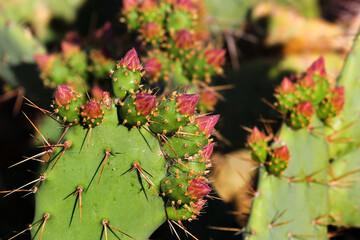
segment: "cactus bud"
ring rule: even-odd
[[[333,105],[334,105],[337,114],[343,109],[344,101],[345,103],[344,92],[344,86],[340,87],[338,87],[334,90],[333,95],[334,93],[332,100],[331,100]]]
[[[104,93],[103,89],[102,89],[98,86],[96,86],[91,89],[91,93],[92,97],[98,101],[100,101],[103,97],[103,91]]]
[[[138,1],[136,0],[123,0],[123,12],[127,12],[137,9],[138,5]]]
[[[298,104],[296,108],[299,113],[306,117],[311,117],[314,113],[312,106],[311,101],[306,101],[308,102],[305,102]]]
[[[283,146],[278,148],[273,149],[274,157],[276,157],[280,159],[280,161],[283,161],[288,162],[290,158],[290,154],[288,149],[286,145]]]
[[[155,109],[156,105],[156,97],[151,94],[147,93],[138,93],[136,96],[134,104],[136,105],[136,109],[138,113],[142,114],[144,116],[148,115],[150,113]]]
[[[82,108],[82,113],[81,115],[88,118],[89,119],[95,119],[101,116],[102,114],[102,110],[99,103],[94,101],[88,101]]]
[[[52,55],[50,54],[36,54],[35,56],[34,54],[34,59],[36,63],[41,71],[44,71],[49,67],[51,58],[52,58]]]
[[[211,116],[207,116],[199,117],[195,119],[195,122],[199,129],[199,130],[203,131],[205,135],[211,135],[213,131],[214,127],[218,121],[220,116],[221,115],[213,115]]]
[[[60,106],[64,106],[68,104],[73,100],[75,95],[71,88],[65,85],[59,85],[56,89],[54,93],[54,100],[56,105]]]
[[[251,132],[251,133],[247,138],[247,144],[250,145],[254,143],[258,143],[259,142],[264,141],[266,140],[266,136],[265,133],[262,132],[255,126]]]
[[[224,64],[225,60],[225,58],[226,50],[222,49],[210,49],[204,53],[205,55],[205,61],[208,63],[212,66],[216,68],[216,67],[220,67]]]
[[[202,179],[192,179],[191,181],[190,179],[190,184],[187,188],[187,192],[188,192],[192,199],[194,199],[198,200],[202,198],[211,192],[211,188],[207,185],[206,181]]]
[[[208,144],[201,149],[201,157],[205,160],[207,164],[210,163],[211,163],[210,158],[212,154],[214,146],[214,143],[209,143],[211,144]]]
[[[132,49],[128,51],[124,57],[119,61],[119,65],[128,69],[132,71],[137,71],[135,70],[141,71],[142,69],[142,65],[141,67],[140,61],[138,57],[137,53],[133,47]]]
[[[153,77],[155,77],[161,74],[162,66],[160,61],[155,58],[151,58],[147,60],[144,65],[145,72],[150,76]]]
[[[259,163],[263,163],[266,159],[269,151],[268,150],[268,141],[266,135],[262,132],[255,126],[248,137],[247,138],[247,145],[251,150],[251,155],[253,160]]]
[[[192,48],[194,45],[194,37],[190,32],[185,29],[184,29],[176,32],[174,40],[175,40],[175,47],[179,48],[188,49]]]
[[[64,54],[65,58],[70,57],[72,56],[80,51],[80,46],[76,44],[66,41],[62,41],[61,44],[61,49]]]
[[[176,100],[178,107],[179,112],[184,115],[188,116],[192,116],[195,112],[196,106],[199,100],[199,95],[195,94],[182,94],[176,98]]]
[[[288,166],[289,165],[288,163],[290,159],[290,153],[286,145],[279,147],[273,149],[270,153],[270,158],[268,162],[266,162],[266,167],[269,173],[273,174],[276,176],[278,176],[282,174]]]
[[[321,77],[326,77],[326,72],[325,68],[324,59],[322,55],[321,57],[314,62],[307,70],[307,73],[313,75],[311,74],[317,75]]]
[[[294,91],[296,87],[297,86],[293,83],[292,82],[289,78],[285,77],[284,77],[281,83],[275,90],[277,93],[281,94],[290,93],[294,92]]]

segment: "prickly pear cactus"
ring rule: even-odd
[[[147,51],[147,55],[144,59],[144,68],[151,84],[159,82],[164,84],[165,88],[164,92],[170,92],[174,89],[188,85],[190,93],[200,93],[200,98],[198,107],[202,112],[212,111],[217,101],[218,94],[215,87],[210,86],[212,76],[222,74],[222,67],[224,63],[226,51],[223,49],[217,48],[211,43],[210,34],[205,26],[205,20],[204,7],[202,1],[180,0],[172,1],[160,0],[162,1],[148,0],[141,1],[137,0],[124,0],[123,4],[121,21],[127,24],[128,29],[139,33],[139,38]]]
[[[211,135],[219,116],[201,116],[196,113],[196,107],[199,97],[195,95],[175,92],[158,100],[151,92],[140,85],[143,71],[136,52],[133,48],[117,63],[117,68],[111,71],[113,86],[114,98],[107,92],[103,92],[100,100],[88,98],[67,85],[60,85],[56,88],[52,106],[59,122],[64,126],[64,133],[57,143],[49,143],[44,137],[44,151],[36,156],[50,155],[42,167],[43,171],[37,179],[9,193],[19,192],[30,186],[29,193],[36,193],[36,211],[34,221],[27,230],[31,230],[33,238],[48,239],[93,239],[94,236],[107,239],[123,238],[146,239],[166,220],[180,222],[184,220],[189,221],[196,219],[206,202],[204,198],[211,190],[206,176],[211,163],[210,158],[213,146]],[[161,122],[163,128],[156,124]]]
[[[259,165],[260,170],[258,188],[253,192],[254,196],[249,221],[244,235],[246,239],[286,239],[309,238],[328,239],[327,225],[331,225],[348,227],[353,226],[360,226],[358,208],[360,204],[358,196],[359,182],[359,163],[360,155],[358,150],[359,108],[356,100],[359,94],[359,72],[355,66],[359,63],[359,36],[357,36],[353,47],[346,60],[343,71],[339,78],[337,87],[329,82],[325,71],[323,57],[319,59],[308,68],[305,74],[299,77],[296,81],[285,78],[277,89],[275,96],[278,101],[274,104],[283,115],[285,120],[277,136],[267,136],[255,127],[248,138],[248,145],[252,152],[252,157]],[[287,151],[275,149],[280,144],[286,146]]]

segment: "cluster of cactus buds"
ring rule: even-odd
[[[75,92],[71,87],[64,85],[58,86],[54,94],[53,106],[57,114],[67,126],[80,124],[83,128],[91,130],[103,123],[111,107],[116,108],[119,123],[130,128],[146,128],[161,144],[161,148],[165,157],[171,160],[167,170],[168,174],[161,182],[160,187],[162,195],[166,201],[166,213],[168,218],[172,220],[191,220],[195,219],[206,202],[204,198],[211,191],[206,176],[211,165],[210,157],[214,146],[211,136],[220,115],[198,115],[196,109],[199,99],[199,95],[173,92],[167,96],[163,96],[157,99],[150,90],[144,90],[141,81],[143,70],[135,50],[131,49],[117,64],[116,69],[111,71],[112,82],[115,99],[111,99],[109,92],[97,93],[93,94],[102,96],[85,101],[81,94]],[[102,91],[97,88],[95,92]]]
[[[310,124],[312,116],[316,113],[320,119],[325,121],[339,114],[343,108],[344,100],[344,88],[340,87],[332,89],[328,80],[324,64],[324,60],[322,57],[317,60],[309,67],[304,75],[295,80],[285,77],[279,86],[275,89],[277,101],[274,105],[282,112],[287,115],[288,125],[295,129],[307,127]]]
[[[226,53],[224,49],[215,48],[210,44],[206,44],[208,41],[205,34],[201,16],[203,7],[200,1],[183,0],[167,1],[143,0],[145,1],[131,0],[124,0],[122,12],[123,16],[122,21],[125,22],[130,30],[138,31],[139,37],[148,48],[148,53],[144,60],[144,66],[147,76],[152,84],[160,80],[166,82],[169,86],[177,88],[184,85],[188,85],[192,82],[201,93],[205,85],[211,84],[211,76],[223,73],[222,67],[224,63]],[[205,94],[200,97],[205,99],[199,101],[206,103],[206,107],[200,108],[203,110],[212,110],[217,101],[217,94],[210,95],[214,100],[209,101],[209,96]],[[202,86],[197,82],[202,81]]]
[[[82,50],[80,44],[69,41],[63,41],[61,44],[61,52],[49,54],[35,55],[34,58],[41,73],[40,75],[43,80],[45,85],[53,88],[57,86],[66,84],[79,91],[83,89],[82,83],[89,83],[88,79],[90,78],[89,73],[96,79],[102,79],[106,77],[113,66],[113,61],[105,55],[102,50],[92,50],[89,54],[84,50]]]
[[[247,138],[247,145],[249,149],[250,147],[252,160],[261,165],[265,164],[267,171],[271,174],[276,176],[280,176],[289,166],[290,154],[288,149],[286,145],[278,146],[279,145],[275,142],[271,144],[271,138],[265,135],[265,133],[261,131],[255,126],[250,133]]]

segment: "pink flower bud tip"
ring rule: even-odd
[[[54,93],[54,100],[56,105],[60,106],[64,106],[68,104],[74,99],[74,95],[75,95],[73,91],[69,86],[63,85],[59,85],[56,89]]]
[[[132,49],[128,51],[124,57],[119,62],[119,63],[121,67],[125,67],[130,70],[133,71],[138,70],[138,71],[142,70],[142,65],[141,67],[140,61],[138,57],[137,53],[133,47]]]
[[[276,158],[277,156],[280,160],[288,162],[290,158],[290,154],[288,149],[286,145],[283,146],[278,148],[275,148],[273,151]]]
[[[195,119],[195,123],[196,123],[199,129],[199,130],[203,131],[205,135],[211,135],[213,131],[214,127],[218,121],[220,116],[221,115],[210,115],[212,116],[207,116],[199,117]]]
[[[299,104],[298,104],[296,108],[299,113],[306,117],[311,117],[314,113],[312,106],[311,101],[306,101],[308,102],[303,102]]]
[[[82,115],[87,117],[91,119],[94,119],[100,117],[102,115],[102,111],[101,107],[99,103],[93,100],[88,102],[82,107]]]
[[[175,40],[175,46],[178,48],[189,49],[193,47],[194,43],[194,37],[188,30],[182,29],[184,30],[178,30],[180,31],[176,32],[174,40]]]
[[[135,102],[136,108],[137,112],[138,112],[144,116],[145,116],[152,112],[156,107],[156,98],[154,95],[147,93],[139,93],[136,95]]]
[[[285,77],[284,77],[281,83],[275,90],[277,93],[283,94],[286,93],[290,93],[294,91],[296,87],[295,85],[289,78]]]
[[[322,56],[314,62],[307,70],[308,75],[309,74],[313,74],[318,75],[321,77],[325,77],[326,75],[325,65],[323,56]]]
[[[255,126],[251,132],[249,136],[248,134],[247,141],[247,142],[250,146],[250,144],[255,143],[266,140],[266,136],[265,133],[262,132]]]
[[[212,49],[205,52],[205,61],[214,67],[220,67],[224,64],[225,60],[226,49]]]
[[[162,65],[160,61],[155,58],[151,58],[147,60],[144,65],[145,71],[148,74],[153,77],[160,75],[162,69]]]
[[[46,69],[49,65],[50,60],[52,56],[51,54],[36,54],[35,56],[34,54],[34,59],[40,70],[42,70],[42,71]]]
[[[189,186],[188,185],[187,190],[192,199],[194,199],[198,200],[209,194],[211,191],[211,189],[203,179],[192,179]]]
[[[198,104],[199,99],[199,95],[195,94],[182,94],[176,98],[176,100],[178,107],[179,112],[184,115],[191,116],[195,113],[197,102]]]

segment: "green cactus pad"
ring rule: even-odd
[[[148,184],[143,177],[139,177],[136,169],[129,172],[136,160],[146,172],[150,173],[152,177],[143,172],[154,184],[154,188],[158,193],[160,181],[166,174],[166,162],[161,153],[158,141],[145,130],[135,129],[130,130],[119,124],[115,106],[104,116],[104,123],[92,129],[91,137],[86,129],[78,125],[71,127],[66,135],[66,139],[72,142],[71,148],[65,150],[55,167],[56,157],[50,163],[48,169],[45,173],[47,178],[42,183],[36,195],[36,208],[35,221],[42,219],[45,213],[49,213],[50,217],[46,222],[42,235],[42,239],[73,239],[75,235],[77,239],[91,239],[95,236],[99,237],[103,229],[102,220],[108,220],[110,224],[136,239],[147,239],[154,230],[166,220],[163,200],[155,194],[153,190],[148,188]],[[75,204],[77,194],[71,195],[80,185],[84,190],[81,195],[82,203],[82,216],[80,224],[79,203]],[[107,157],[101,179],[97,187],[97,183],[100,176],[100,168],[104,161],[108,149],[112,153]],[[119,237],[126,239],[126,237],[114,230]],[[116,238],[108,230],[110,239]],[[38,229],[34,227],[32,232],[33,236]],[[57,152],[61,151],[59,146]]]

